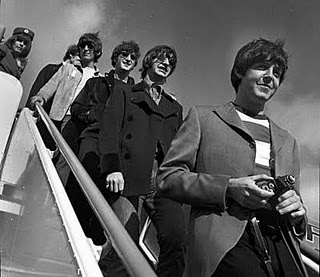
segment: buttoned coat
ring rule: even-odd
[[[147,82],[143,81],[132,87],[115,87],[115,88],[108,101],[102,118],[99,145],[101,156],[101,171],[103,179],[108,174],[115,172],[123,172],[125,182],[124,195],[135,195],[146,194],[149,190],[152,168],[155,155],[155,151],[158,145],[164,155],[169,148],[172,140],[182,122],[182,106],[164,91],[158,106],[149,95]]]
[[[100,119],[107,101],[111,94],[115,86],[130,86],[134,85],[134,79],[128,75],[127,84],[121,81],[114,78],[114,70],[109,71],[111,72],[105,74],[105,76],[96,77],[89,79],[86,83],[84,87],[78,95],[73,102],[71,106],[71,111],[72,119],[76,124],[81,126],[85,126],[85,129],[83,129],[80,138],[82,139],[88,137],[90,137],[98,139],[100,130]]]
[[[227,209],[225,200],[228,181],[231,177],[235,178],[254,175],[255,158],[256,150],[254,140],[238,116],[232,102],[225,105],[214,107],[192,107],[176,136],[158,172],[158,184],[160,192],[164,195],[192,206],[191,211],[189,225],[188,267],[187,276],[211,276],[227,251],[234,247],[242,235],[250,215],[238,208],[236,214],[231,204]],[[290,174],[296,177],[295,189],[299,192],[299,166],[297,146],[293,137],[276,125],[273,121],[269,120],[272,146],[275,157],[270,163],[274,163],[276,176]],[[291,254],[299,254],[299,246],[298,237],[302,238],[305,232],[306,220],[294,229],[283,227],[282,234]],[[299,257],[296,261],[303,272],[304,268]]]

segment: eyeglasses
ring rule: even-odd
[[[84,41],[80,43],[79,46],[81,49],[84,49],[87,45],[88,49],[93,50],[94,48],[94,43],[89,41]]]
[[[121,55],[126,58],[129,56],[130,56],[133,61],[136,61],[137,60],[137,56],[133,53],[128,51],[121,51]]]
[[[160,61],[160,62],[164,62],[167,58],[169,62],[170,67],[171,66],[174,66],[176,63],[176,58],[174,54],[170,52],[166,52],[164,51],[159,53],[156,59]]]

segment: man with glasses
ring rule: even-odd
[[[62,66],[67,63],[73,64],[75,63],[79,64],[79,50],[77,44],[71,44],[67,49],[64,55],[62,63],[56,64],[50,63],[45,66],[41,69],[34,82],[30,90],[29,94],[29,98],[27,102],[28,107],[32,108],[31,104],[30,99],[37,94],[42,87],[50,80],[59,69]],[[56,144],[47,128],[45,124],[42,120],[37,120],[37,126],[45,145],[50,151],[54,151],[56,148]],[[44,110],[49,114],[50,112],[51,106],[53,102],[53,97],[43,105]]]
[[[177,60],[175,48],[165,45],[159,45],[148,51],[143,59],[141,73],[142,81],[133,87],[115,87],[114,92],[109,98],[102,117],[99,144],[99,148],[101,155],[100,167],[101,171],[99,185],[115,213],[135,242],[138,243],[140,218],[142,207],[147,211],[157,230],[157,236],[160,248],[159,261],[157,268],[157,276],[182,276],[184,267],[185,237],[186,232],[184,220],[180,204],[171,200],[160,198],[154,194],[156,187],[155,180],[156,172],[166,153],[176,132],[182,122],[182,106],[170,95],[165,92],[163,87],[169,76],[175,71]],[[99,264],[105,276],[129,276],[113,248],[105,255],[103,254]]]
[[[98,142],[100,127],[100,120],[106,103],[115,86],[120,86],[129,87],[134,85],[134,79],[129,76],[136,65],[140,56],[140,50],[138,44],[133,41],[124,41],[115,47],[111,56],[111,62],[113,69],[103,77],[93,78],[89,79],[84,87],[72,104],[71,109],[72,117],[71,122],[77,125],[85,127],[78,140],[80,148],[78,158],[95,183],[98,179],[99,175],[99,165],[100,159],[98,149]],[[105,244],[106,240],[99,222],[92,211],[77,182],[72,174],[70,174],[66,187],[68,195],[84,231],[86,235],[92,239],[94,244],[99,245]]]
[[[69,123],[71,116],[70,106],[89,78],[99,76],[99,71],[95,65],[102,54],[102,43],[97,33],[84,33],[79,39],[77,44],[79,51],[79,56],[76,56],[77,60],[73,64],[67,63],[60,67],[58,71],[53,76],[39,91],[37,94],[30,99],[30,104],[32,108],[36,102],[40,103],[42,106],[52,98],[53,100],[49,114],[49,115],[71,148],[75,150],[78,148],[77,143],[77,138],[82,130],[82,126],[71,122]],[[66,183],[70,170],[64,158],[59,151],[56,151],[54,155],[54,161],[57,171],[62,182],[64,185]]]
[[[76,60],[72,63],[67,63],[60,67],[58,71],[53,76],[39,91],[39,92],[29,100],[32,108],[37,101],[40,105],[44,105],[49,99],[53,98],[53,102],[50,110],[49,117],[53,120],[60,131],[62,130],[70,118],[70,107],[73,101],[88,79],[94,76],[99,76],[99,72],[95,65],[102,53],[102,44],[98,34],[86,33],[80,37],[77,45],[79,50],[79,53]]]
[[[71,103],[66,113],[66,121],[62,128],[62,135],[68,144],[76,155],[78,151],[78,142],[77,140],[82,131],[85,127],[82,123],[71,120],[71,105],[86,83],[89,79],[94,78],[101,76],[99,70],[96,65],[98,61],[102,54],[102,42],[97,33],[84,33],[79,39],[77,45],[79,49],[79,53],[81,61],[81,65],[82,75],[81,80],[76,88],[76,90]],[[67,163],[62,154],[59,152],[54,158],[54,163],[56,167],[57,171],[62,182],[65,186],[70,172],[70,169]]]

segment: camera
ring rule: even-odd
[[[284,176],[279,176],[273,180],[266,182],[261,183],[263,184],[258,184],[259,187],[267,191],[274,192],[274,196],[272,196],[269,200],[269,202],[273,207],[277,205],[278,201],[277,200],[278,197],[284,193],[289,190],[294,189],[294,187],[295,179],[293,175],[282,175]]]

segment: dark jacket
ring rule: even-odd
[[[0,71],[6,72],[7,73],[15,77],[19,80],[21,77],[21,73],[18,68],[17,63],[15,58],[10,50],[7,45],[3,44],[0,44]]]
[[[158,183],[160,191],[166,196],[192,205],[189,224],[189,233],[190,239],[187,262],[188,266],[187,276],[211,276],[226,253],[238,242],[244,231],[250,214],[238,209],[238,213],[231,212],[231,206],[226,207],[226,193],[228,181],[231,177],[240,177],[254,175],[254,170],[256,149],[254,141],[248,130],[237,114],[233,104],[228,104],[215,107],[193,107],[188,114],[162,164],[159,169]],[[295,188],[299,193],[300,175],[297,143],[293,137],[270,120],[270,129],[273,152],[275,156],[272,162],[275,166],[275,176],[291,174],[296,177]],[[305,271],[301,259],[299,247],[299,239],[303,239],[306,229],[306,219],[294,228],[282,228],[282,234],[290,252],[294,257],[301,271]]]
[[[143,81],[130,88],[116,87],[107,104],[102,118],[99,144],[99,148],[101,153],[101,167],[102,179],[108,174],[119,171],[123,173],[125,182],[124,195],[136,195],[148,193],[151,175],[153,163],[157,146],[165,154],[169,148],[172,140],[182,122],[182,106],[169,95],[164,92],[159,105],[156,105],[150,96],[147,90],[147,84]]]
[[[127,85],[122,82],[114,79],[114,70],[112,70],[108,73],[106,73],[104,77],[97,77],[89,79],[86,83],[84,87],[74,101],[71,107],[72,122],[73,121],[81,126],[81,131],[79,135],[81,134],[81,138],[89,137],[93,137],[98,138],[100,128],[99,121],[102,115],[104,108],[109,97],[115,85]],[[134,85],[134,79],[130,76],[128,79],[128,85]]]

